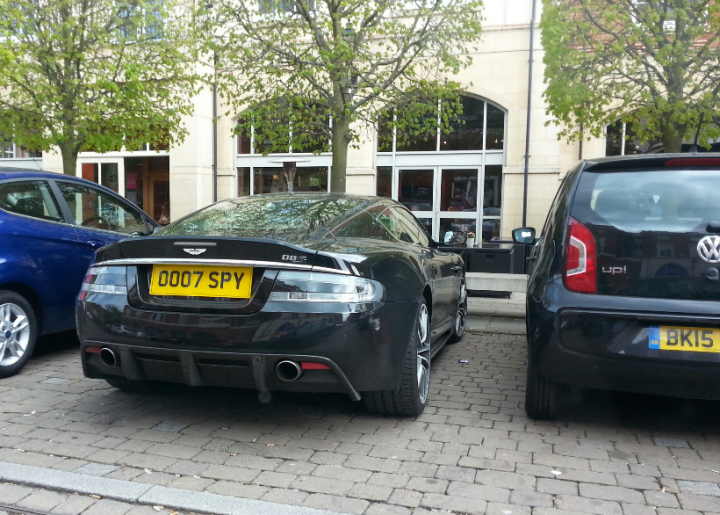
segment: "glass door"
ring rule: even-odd
[[[439,203],[437,211],[438,224],[438,233],[435,239],[441,242],[446,231],[455,230],[460,230],[475,236],[475,242],[479,242],[481,237],[478,231],[478,206],[481,201],[481,196],[478,190],[481,168],[470,168],[438,167],[436,186]]]
[[[123,196],[125,195],[124,158],[102,158],[100,159],[88,159],[78,160],[78,165],[77,176],[104,186]]]
[[[437,228],[435,207],[437,198],[435,185],[437,170],[436,166],[426,168],[397,168],[397,182],[396,199],[407,207],[433,237],[437,241]]]

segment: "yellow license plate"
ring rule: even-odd
[[[709,352],[720,353],[720,329],[697,328],[687,327],[676,327],[654,326],[649,328],[649,348],[654,349],[693,352]]]
[[[211,297],[240,298],[250,298],[252,283],[252,267],[224,267],[197,265],[153,265],[150,289],[150,294],[162,296],[188,296]]]

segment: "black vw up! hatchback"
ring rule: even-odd
[[[528,374],[525,409],[531,418],[554,418],[568,386],[720,400],[720,154],[658,154],[584,161],[566,176],[551,207],[543,232],[534,245],[527,297]],[[524,228],[513,231],[515,242],[534,241],[535,229]]]

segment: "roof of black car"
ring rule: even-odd
[[[617,169],[618,167],[623,169],[634,168],[650,168],[665,167],[667,162],[671,161],[682,166],[681,161],[685,161],[688,166],[716,166],[720,168],[720,153],[686,153],[640,154],[621,156],[615,156],[585,160],[584,171],[599,171]]]

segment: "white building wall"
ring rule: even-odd
[[[464,90],[498,105],[507,111],[503,188],[502,239],[509,239],[512,229],[522,225],[523,186],[528,86],[528,61],[532,0],[494,0],[484,5],[484,35],[473,54],[473,65],[450,78],[461,83]],[[535,29],[528,194],[527,203],[527,225],[540,228],[560,182],[566,171],[579,160],[579,143],[568,144],[557,139],[558,129],[545,123],[550,121],[542,95],[544,66],[539,30]],[[213,202],[213,144],[212,89],[208,86],[195,97],[195,113],[182,119],[189,133],[184,142],[170,151],[170,181],[171,219],[175,220]],[[232,134],[234,118],[223,114],[229,110],[218,97],[218,171],[217,194],[218,200],[237,196],[236,141]],[[349,148],[347,192],[360,194],[375,194],[376,138],[373,130],[357,127],[362,139],[355,148]],[[42,162],[44,170],[63,172],[60,153],[44,152]],[[584,142],[583,158],[604,156],[604,139]],[[540,19],[542,4],[537,0],[536,21]]]

